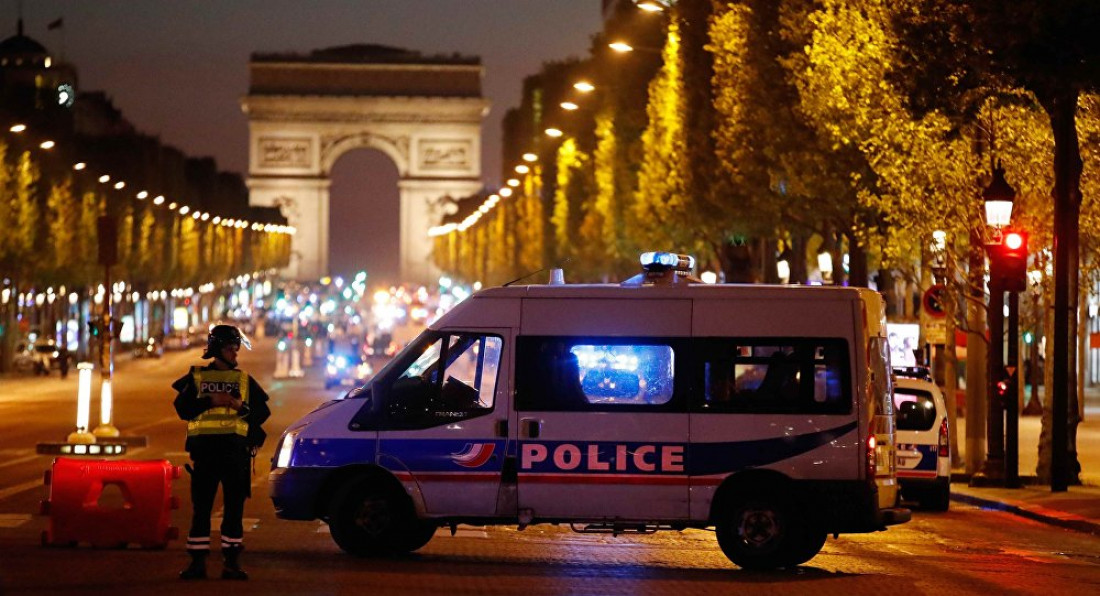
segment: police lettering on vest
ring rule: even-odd
[[[219,393],[226,393],[236,397],[246,404],[248,403],[248,375],[238,370],[225,370],[205,369],[194,367],[192,373],[197,391],[197,398],[203,398]],[[244,437],[248,436],[248,423],[236,411],[229,407],[212,407],[188,422],[188,436],[237,434]]]

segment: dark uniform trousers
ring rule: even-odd
[[[193,514],[187,545],[188,550],[210,550],[211,515],[219,483],[222,487],[224,510],[220,529],[222,550],[243,548],[243,516],[245,500],[250,496],[251,472],[251,455],[245,446],[234,446],[224,452],[206,452],[192,453],[193,467],[191,482],[191,494]]]

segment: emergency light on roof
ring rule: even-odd
[[[667,252],[646,252],[641,255],[640,262],[644,272],[622,282],[623,286],[675,285],[687,283],[703,283],[692,274],[695,266],[695,258],[689,255],[684,255]]]
[[[695,260],[693,256],[687,255],[682,255],[666,252],[646,252],[641,255],[640,260],[643,269],[647,271],[664,271],[669,269],[673,269],[678,272],[690,272],[694,270],[695,264]]]

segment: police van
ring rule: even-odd
[[[872,532],[909,520],[910,512],[897,506],[892,382],[882,297],[872,291],[855,288],[701,284],[689,275],[694,259],[667,253],[647,253],[642,260],[646,272],[621,284],[560,284],[495,287],[475,294],[435,322],[367,383],[293,423],[281,438],[273,460],[270,492],[279,518],[326,521],[339,548],[363,557],[408,552],[426,545],[440,526],[503,524],[567,523],[581,532],[647,533],[665,529],[714,528],[720,548],[734,564],[751,569],[799,565],[817,555],[829,534]]]
[[[949,422],[944,397],[927,370],[919,367],[894,368],[895,376],[894,402],[896,410],[897,474],[902,497],[908,501],[916,500],[925,508],[936,511],[948,511],[950,498],[951,455],[949,436]]]

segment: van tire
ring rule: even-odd
[[[793,556],[786,566],[796,566],[807,562],[814,558],[822,549],[827,539],[828,535],[826,531],[822,529],[816,524],[807,524],[801,528],[799,543],[797,547],[794,551]]]
[[[436,527],[416,518],[412,506],[407,497],[385,487],[378,486],[368,478],[360,478],[349,481],[338,490],[334,499],[330,527],[330,533],[334,541],[344,551],[355,556],[376,557],[406,554],[422,547],[430,541]]]
[[[716,534],[719,545],[725,555],[735,564],[744,569],[753,570],[762,570],[793,566],[808,560],[818,551],[809,554],[812,542],[800,527],[793,504],[776,492],[760,491],[735,495],[730,501],[726,513],[719,518],[716,525]]]

